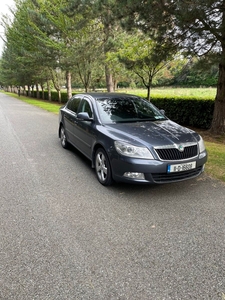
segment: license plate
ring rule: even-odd
[[[168,165],[167,171],[168,173],[177,172],[187,171],[192,169],[196,168],[196,161],[192,162],[191,162],[179,164]]]

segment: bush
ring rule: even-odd
[[[212,100],[185,99],[175,98],[177,99],[171,98],[151,98],[151,102],[155,105],[160,109],[164,109],[167,117],[178,123],[182,125],[195,127],[203,129],[209,129],[211,125],[213,115],[214,105],[214,101]]]
[[[196,98],[184,97],[180,98],[176,97],[172,98],[166,97],[151,97],[151,102],[157,107],[164,110],[167,117],[172,120],[182,125],[186,126],[190,126],[203,129],[208,129],[210,128],[213,116],[214,105],[214,101],[212,99],[204,100]],[[57,91],[51,91],[52,102],[59,102],[58,93]],[[61,96],[61,103],[63,104],[67,102],[67,93],[62,91]],[[44,99],[48,101],[48,94],[46,90],[44,93]],[[35,90],[32,96],[36,99],[36,92]],[[40,91],[40,101],[43,94]],[[138,96],[145,97],[145,96],[138,93]]]
[[[59,102],[59,98],[58,93],[57,91],[51,91],[51,101],[54,102]],[[61,102],[62,104],[66,103],[68,99],[67,98],[67,93],[65,92],[61,92]],[[44,91],[44,101],[45,100],[49,101],[48,96],[48,91]],[[35,91],[34,90],[32,97],[36,98],[37,96],[37,92]],[[42,96],[42,91],[40,91],[40,100],[42,100],[43,99]]]

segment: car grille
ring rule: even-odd
[[[182,152],[180,151],[176,148],[155,148],[155,150],[161,160],[181,160],[186,159],[197,156],[198,152],[198,150],[197,145],[190,145],[192,146],[188,146],[184,147],[184,151]]]
[[[159,183],[163,183],[177,181],[195,177],[199,175],[202,171],[202,166],[192,170],[182,172],[168,173],[152,173],[152,175],[154,182]]]

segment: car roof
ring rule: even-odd
[[[112,93],[108,92],[90,92],[86,93],[81,93],[78,95],[82,95],[91,96],[91,97],[100,99],[102,98],[106,99],[105,98],[126,97],[138,97],[138,96],[130,94],[122,93],[110,92]]]

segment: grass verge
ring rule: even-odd
[[[23,96],[18,96],[17,94],[13,93],[8,93],[8,92],[4,94],[6,94],[13,97],[18,99],[27,103],[38,107],[50,112],[55,113],[53,114],[58,114],[59,110],[59,109],[62,105],[63,104],[59,104],[49,101],[43,100],[38,100],[31,98],[30,98]]]
[[[225,143],[216,143],[205,140],[205,145],[208,152],[208,161],[206,165],[206,173],[210,175],[210,176],[218,179],[224,182],[225,182]]]

